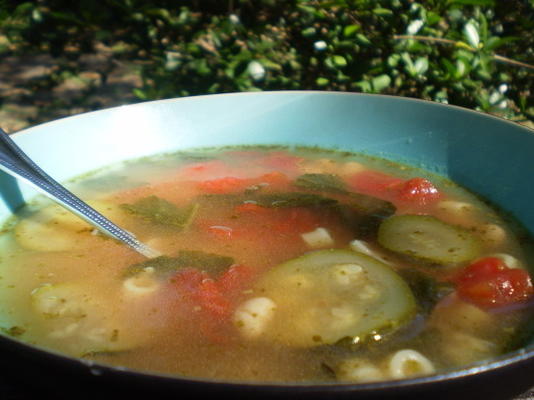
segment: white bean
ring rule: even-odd
[[[126,279],[123,283],[123,290],[126,295],[131,296],[142,296],[153,293],[159,289],[160,285],[154,277],[154,268],[148,267],[141,272],[135,276]]]
[[[302,239],[306,242],[307,245],[312,248],[318,248],[327,247],[333,245],[334,241],[327,229],[320,227],[313,231],[301,234]]]
[[[266,326],[273,316],[277,305],[270,299],[266,297],[256,297],[246,301],[239,306],[235,312],[233,320],[235,325],[239,328],[242,335],[247,338],[255,338],[261,335],[264,331]]]
[[[344,175],[350,175],[358,173],[363,171],[367,169],[363,164],[356,162],[353,161],[345,163],[341,166],[341,170],[340,173]]]
[[[410,349],[404,349],[396,352],[391,358],[389,362],[389,373],[392,378],[397,379],[402,379],[414,376],[426,375],[434,373],[435,369],[431,361],[417,351]]]
[[[445,200],[437,203],[437,210],[445,215],[446,218],[449,222],[463,226],[469,226],[476,223],[476,209],[473,204],[465,202],[456,201],[450,200]]]

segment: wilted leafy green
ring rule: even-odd
[[[291,192],[289,193],[285,193],[267,194],[254,196],[254,201],[260,206],[276,208],[299,207],[329,206],[337,203],[336,200],[314,194],[295,192]]]
[[[331,192],[338,193],[345,193],[347,192],[345,183],[336,175],[331,174],[311,173],[300,175],[295,181],[295,185],[301,188],[312,190]]]
[[[129,277],[137,274],[150,267],[153,268],[156,276],[161,278],[170,276],[177,271],[184,268],[195,268],[207,272],[212,276],[216,276],[230,267],[234,263],[234,259],[231,257],[191,250],[181,250],[176,257],[162,256],[147,260],[143,262],[129,266],[123,273],[123,277]]]
[[[172,203],[153,195],[141,199],[131,204],[121,204],[121,207],[129,213],[143,218],[151,222],[151,223],[176,227],[182,229],[188,227],[195,215],[198,209],[198,204],[192,204],[181,209]]]

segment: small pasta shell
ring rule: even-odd
[[[431,361],[416,350],[408,349],[403,349],[394,353],[389,362],[389,373],[392,378],[397,379],[403,379],[411,377],[431,374],[435,372],[435,367]]]

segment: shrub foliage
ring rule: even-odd
[[[80,73],[79,59],[82,55],[93,52],[99,43],[114,49],[114,56],[139,62],[143,85],[135,90],[135,95],[143,100],[211,93],[240,91],[302,89],[353,91],[408,96],[449,103],[499,114],[509,118],[534,118],[534,106],[532,102],[534,45],[534,0],[324,0],[154,0],[150,2],[139,0],[43,0],[28,2],[0,0],[0,30],[6,37],[0,52],[47,52],[55,57],[58,67],[49,77],[52,85],[60,81],[64,71]],[[105,83],[107,71],[103,69],[100,82]]]

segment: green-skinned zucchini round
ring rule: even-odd
[[[255,292],[272,300],[276,306],[272,318],[262,334],[263,338],[276,341],[290,346],[309,347],[336,343],[342,340],[349,340],[355,343],[365,340],[380,329],[395,329],[408,322],[415,313],[416,305],[414,297],[409,287],[401,277],[390,267],[366,255],[348,250],[330,249],[314,251],[286,262],[270,270],[255,288]]]
[[[479,241],[474,235],[462,228],[448,224],[434,217],[426,215],[397,215],[384,220],[378,229],[378,241],[381,246],[395,252],[432,263],[443,264],[455,264],[471,260],[478,256],[480,251]]]

